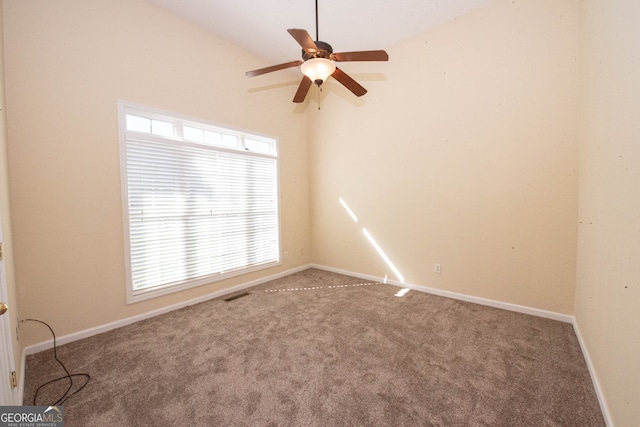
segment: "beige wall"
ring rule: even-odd
[[[583,78],[582,129],[580,151],[578,252],[575,317],[585,342],[615,425],[620,426],[638,425],[640,418],[640,157],[640,28],[640,3],[634,0],[619,0],[603,2],[599,0],[584,0],[582,12],[582,50]]]
[[[16,270],[22,317],[34,317],[50,323],[58,335],[69,334],[207,294],[219,289],[310,263],[307,255],[300,255],[300,248],[310,248],[307,129],[306,117],[293,107],[291,87],[260,90],[264,82],[247,80],[243,71],[269,65],[198,27],[141,0],[99,0],[31,1],[9,0],[4,2],[9,155]],[[118,135],[116,101],[121,99],[237,127],[279,137],[283,251],[288,249],[290,256],[280,267],[126,306]],[[21,334],[27,344],[51,338],[46,328],[24,323]]]
[[[630,425],[639,418],[637,362],[640,358],[638,211],[640,207],[637,111],[640,106],[638,3],[631,0],[557,0],[496,1],[474,13],[388,48],[391,62],[374,64],[346,63],[341,67],[371,91],[358,99],[330,79],[321,95],[321,111],[316,110],[317,91],[311,88],[309,106],[294,106],[290,101],[299,79],[285,72],[247,81],[242,71],[267,65],[232,45],[141,0],[4,0],[5,63],[7,87],[8,148],[16,278],[9,272],[10,290],[19,301],[21,317],[34,317],[50,322],[61,336],[183,301],[258,277],[258,273],[127,306],[125,296],[116,100],[122,99],[280,137],[283,247],[291,256],[282,267],[264,272],[269,274],[313,263],[399,280],[361,232],[366,227],[407,282],[575,316],[616,425]],[[50,338],[32,325],[23,327],[19,347]],[[342,197],[359,218],[356,225],[338,202]],[[6,190],[0,198],[4,222],[8,206]],[[433,274],[433,263],[442,264],[442,275]]]
[[[566,314],[573,313],[575,274],[577,201],[578,1],[503,1],[493,2],[478,11],[389,48],[389,63],[347,64],[341,67],[370,91],[360,100],[330,81],[321,98],[321,110],[309,108],[312,123],[316,125],[311,138],[312,180],[312,234],[315,263],[395,280],[399,280],[365,238],[361,229],[365,226],[407,282]],[[342,197],[359,219],[356,225],[337,201]],[[442,274],[433,274],[433,263],[441,263]]]

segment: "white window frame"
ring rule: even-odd
[[[120,100],[118,100],[118,117],[121,173],[124,247],[125,253],[126,291],[127,304],[133,303],[230,278],[236,276],[276,266],[282,264],[281,245],[281,235],[278,142],[275,137],[223,127],[207,121]],[[192,147],[209,152],[232,154],[239,159],[236,155],[275,159],[275,182],[277,242],[274,254],[275,258],[266,262],[225,271],[219,271],[205,275],[141,289],[135,289],[132,268],[132,255],[129,201],[129,180],[127,166],[127,143],[141,140],[145,143],[158,143]],[[186,140],[182,137],[184,125],[237,137],[238,144],[235,148],[223,144],[216,145]],[[148,133],[127,130],[127,115],[133,115],[153,120],[160,120],[172,123],[174,131],[172,136],[161,136]],[[245,139],[250,140],[251,145],[260,147],[262,152],[251,151],[245,147]]]

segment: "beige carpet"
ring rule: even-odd
[[[394,296],[401,288],[312,269],[249,289],[249,295],[227,302],[219,298],[59,347],[58,356],[72,373],[87,372],[92,378],[86,387],[64,403],[66,426],[496,426],[604,426],[603,420],[589,374],[572,325],[412,291],[401,297]],[[64,374],[50,350],[27,357],[24,403],[31,404],[37,386]],[[41,390],[38,405],[53,403],[67,388],[63,381]]]

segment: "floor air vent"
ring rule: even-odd
[[[229,302],[242,297],[248,296],[250,294],[247,292],[243,292],[234,294],[228,296],[223,299],[225,302]]]

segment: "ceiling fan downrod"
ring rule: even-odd
[[[316,32],[316,41],[319,41],[319,32],[318,27],[319,29],[318,20],[318,0],[315,0],[315,14]]]

